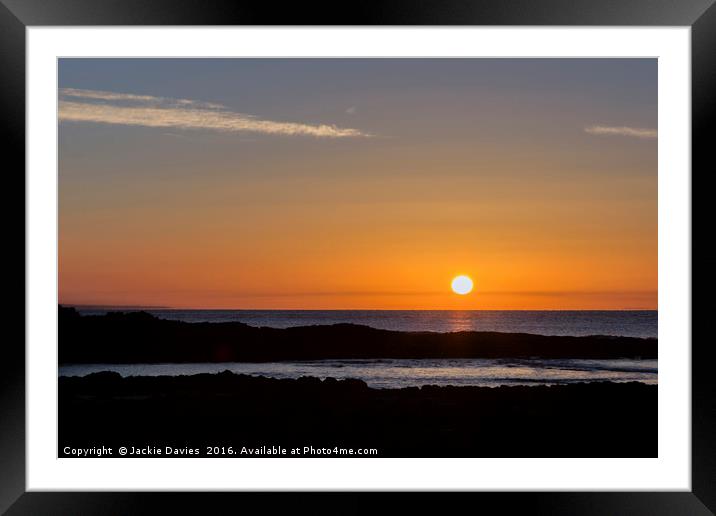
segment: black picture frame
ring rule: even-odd
[[[692,484],[691,492],[475,493],[481,507],[497,507],[501,513],[522,512],[558,514],[716,514],[716,394],[712,344],[708,338],[707,322],[716,307],[714,299],[716,256],[708,250],[711,214],[707,196],[711,196],[714,167],[708,130],[716,124],[716,7],[713,0],[514,0],[396,0],[371,3],[308,2],[292,3],[181,0],[0,0],[0,109],[6,199],[24,194],[25,138],[25,29],[30,26],[133,25],[472,25],[691,26],[692,118]],[[51,493],[25,492],[25,340],[8,332],[2,345],[0,409],[0,511],[9,514],[149,514],[161,507],[161,514],[180,513],[237,512],[237,493]],[[10,298],[5,321],[19,327],[25,309],[24,303]],[[25,251],[12,253],[8,242],[4,255],[15,263],[26,260]],[[270,510],[276,498],[255,494],[265,511]],[[330,495],[317,506],[336,504]],[[350,510],[362,510],[362,502],[355,502]],[[7,274],[18,280],[20,274]]]

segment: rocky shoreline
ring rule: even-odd
[[[161,457],[344,457],[348,456],[393,457],[657,457],[657,386],[634,383],[587,383],[553,386],[510,387],[441,387],[429,386],[398,389],[370,389],[363,381],[308,378],[284,380],[224,373],[169,377],[126,377],[107,372],[80,377],[59,377],[59,457],[77,457],[77,450],[104,449],[103,457],[140,456],[142,450],[159,449]],[[259,453],[263,450],[285,449],[286,453]],[[181,452],[165,454],[167,447]],[[293,449],[308,450],[291,455]],[[118,451],[127,448],[126,456]]]
[[[102,363],[262,362],[336,359],[511,358],[563,358],[580,359],[657,358],[658,339],[647,338],[596,336],[579,337],[472,331],[447,333],[390,331],[352,324],[295,327],[282,329],[250,326],[242,323],[192,323],[159,319],[145,312],[114,312],[99,316],[82,316],[75,309],[59,307],[59,364]]]

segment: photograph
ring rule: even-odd
[[[57,311],[57,457],[64,458],[573,458],[654,458],[659,456],[658,369],[658,70],[658,58],[396,58],[208,57],[182,58],[57,58]]]

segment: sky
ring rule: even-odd
[[[657,309],[657,60],[651,59],[59,59],[59,302],[64,304],[193,308],[303,309]],[[474,290],[464,297],[450,291],[451,280],[461,273],[473,278]]]

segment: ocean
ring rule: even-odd
[[[382,359],[378,360],[331,360],[255,363],[85,364],[60,365],[59,376],[81,376],[100,371],[114,371],[124,376],[187,375],[228,371],[240,374],[278,378],[297,378],[305,376],[361,379],[373,388],[398,388],[431,385],[477,386],[544,385],[599,381],[657,383],[658,373],[657,360],[507,359]],[[544,335],[657,337],[657,311],[366,311],[346,310],[336,311],[296,310],[185,310],[147,309],[146,311],[160,318],[190,322],[242,322],[250,325],[283,328],[297,326],[351,323],[398,331],[430,331],[434,332],[477,331],[518,332]],[[98,315],[106,313],[107,309],[79,308],[82,315]]]
[[[99,371],[114,371],[124,376],[172,376],[229,371],[239,374],[285,379],[294,379],[303,376],[311,376],[323,379],[330,376],[337,379],[354,378],[362,379],[372,388],[392,388],[419,387],[424,385],[483,386],[493,387],[505,385],[550,385],[599,381],[657,383],[657,360],[580,360],[558,359],[549,360],[537,359],[522,360],[484,359],[428,359],[412,360],[382,359],[378,360],[331,360],[259,363],[193,363],[171,364],[81,364],[60,366],[59,376],[82,376]]]
[[[254,326],[264,326],[278,328],[313,325],[327,325],[339,323],[351,323],[382,329],[401,331],[431,331],[435,332],[486,331],[579,336],[598,335],[640,337],[657,337],[658,312],[654,310],[644,311],[568,311],[464,310],[454,311],[432,310],[204,310],[146,309],[146,311],[160,318],[190,322],[241,322]],[[108,309],[90,308],[77,308],[80,313],[86,315],[97,315],[106,313]]]

